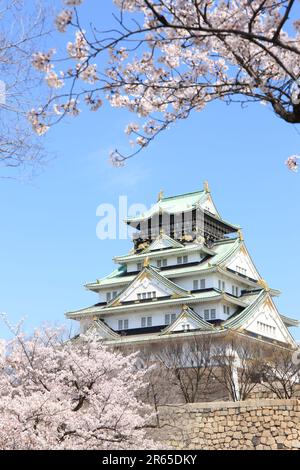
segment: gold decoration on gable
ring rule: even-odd
[[[210,193],[210,189],[208,181],[204,181],[204,190],[206,193]]]
[[[138,249],[141,250],[142,250],[146,249],[149,245],[150,244],[146,241],[143,242],[142,242],[138,245]]]
[[[273,304],[270,298],[267,298],[264,303],[264,306],[269,307],[271,307],[272,309],[273,305]]]
[[[171,295],[171,299],[176,299],[181,297],[182,296],[176,293],[174,293]]]
[[[257,285],[260,285],[264,290],[269,291],[270,289],[267,282],[262,278],[260,278],[257,283],[259,284]]]
[[[243,233],[241,229],[238,229],[238,234],[240,241],[244,241],[244,238]]]
[[[243,254],[247,255],[247,251],[245,247],[243,245],[240,250]]]
[[[163,192],[162,188],[158,194],[158,199],[157,200],[158,202],[162,200],[164,196],[164,190]]]
[[[141,281],[145,279],[149,279],[150,277],[148,273],[149,272],[144,272],[146,271],[142,272],[139,278],[140,282]]]

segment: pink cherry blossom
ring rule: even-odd
[[[300,157],[296,155],[293,155],[288,158],[285,163],[286,163],[287,167],[292,171],[297,172],[298,170]]]
[[[235,0],[230,2],[205,0],[113,0],[120,12],[116,27],[108,32],[101,22],[101,15],[91,13],[92,26],[88,32],[81,28],[79,7],[72,19],[72,29],[75,33],[75,39],[67,42],[67,56],[62,55],[57,58],[65,78],[64,98],[69,90],[71,100],[84,96],[83,101],[94,111],[101,107],[92,105],[84,98],[94,92],[104,94],[100,98],[108,100],[112,107],[124,108],[135,114],[141,122],[137,122],[138,132],[128,124],[125,130],[126,134],[136,133],[140,152],[160,133],[181,119],[187,119],[193,111],[202,111],[212,101],[221,100],[227,103],[258,102],[270,107],[279,117],[289,123],[300,123],[300,105],[298,80],[300,76],[300,20],[296,18],[296,3],[292,0]],[[39,121],[47,120],[47,127],[52,125],[53,98],[59,103],[63,97],[59,92],[41,107],[46,117],[40,117]],[[43,57],[37,56],[33,60],[37,69],[53,77],[53,68]],[[65,29],[70,16],[62,12],[57,18],[61,31]],[[118,165],[128,158],[118,152],[110,159]],[[84,2],[67,0],[65,4],[76,7]],[[49,86],[58,85],[54,77],[46,82]],[[292,159],[287,166],[293,169]]]
[[[47,328],[43,330],[36,330],[32,336],[28,338],[21,332],[17,332],[14,339],[5,343],[0,341],[0,409],[1,413],[0,446],[2,450],[39,449],[142,449],[156,448],[154,443],[145,437],[145,426],[151,417],[151,410],[137,398],[137,393],[144,385],[145,372],[136,368],[136,354],[126,356],[106,349],[92,332],[87,336],[64,341],[61,328]]]
[[[66,32],[66,26],[70,24],[72,20],[73,12],[70,10],[64,10],[58,14],[55,21],[56,26],[59,32]]]

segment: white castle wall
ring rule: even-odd
[[[178,316],[182,309],[181,305],[160,308],[153,305],[153,309],[146,309],[142,312],[140,309],[132,310],[129,312],[111,314],[104,317],[105,321],[112,329],[116,330],[118,327],[118,320],[129,319],[129,328],[141,328],[141,318],[151,316],[152,318],[152,326],[157,326],[165,324],[165,315],[174,313]],[[223,303],[219,302],[204,302],[206,303],[193,304],[191,308],[203,318],[204,318],[204,309],[216,309],[216,318],[219,319],[226,320],[229,316],[223,312]],[[231,308],[231,313],[233,313],[232,306]]]
[[[235,279],[221,275],[215,274],[208,274],[204,275],[200,272],[188,276],[180,277],[173,277],[169,279],[179,286],[188,291],[193,290],[193,281],[198,279],[199,283],[199,289],[201,279],[205,279],[205,288],[219,288],[219,280],[226,282],[225,283],[225,292],[232,293],[232,286],[237,286],[239,289],[239,296],[242,289],[246,289],[247,285],[242,283],[239,278]],[[106,293],[110,291],[111,295],[114,291],[118,293],[124,290],[126,286],[123,284],[119,286],[117,285],[113,288],[101,290],[98,294],[99,302],[106,302]],[[167,295],[162,291],[157,292],[157,296],[162,295]],[[135,300],[135,296],[134,296],[127,300]],[[141,292],[144,291],[142,287]]]
[[[162,251],[158,253],[153,253],[149,254],[150,262],[152,266],[157,267],[157,260],[160,259],[167,259],[167,265],[170,266],[178,265],[177,260],[177,255],[167,255]],[[199,262],[203,259],[203,255],[199,252],[195,252],[189,253],[188,252],[183,254],[178,252],[178,256],[188,255],[188,263]],[[127,272],[132,272],[137,271],[137,262],[129,262],[131,263],[127,263]],[[142,265],[143,267],[143,260],[140,261]]]

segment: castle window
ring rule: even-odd
[[[124,330],[128,329],[129,323],[128,319],[120,319],[122,320],[118,320],[118,330],[123,330],[124,328]]]
[[[206,281],[205,279],[200,279],[200,281],[198,280],[193,280],[193,290],[198,290],[199,288],[201,289],[205,289]]]
[[[141,327],[151,327],[152,325],[152,317],[150,316],[146,317],[142,317],[141,320]]]
[[[237,298],[239,295],[239,287],[238,287],[234,285],[232,285],[232,295],[236,296]]]
[[[190,324],[184,324],[183,327],[183,331],[185,332],[190,331]]]
[[[218,280],[218,289],[222,291],[225,291],[225,282],[221,280]]]
[[[216,309],[205,309],[204,312],[204,319],[207,320],[211,319],[212,320],[216,319]]]
[[[116,297],[117,297],[118,293],[117,291],[112,291],[114,292],[107,292],[106,295],[106,302],[109,302]]]
[[[158,259],[157,262],[157,267],[162,267],[163,265],[163,267],[167,266],[167,259],[165,258],[163,259]]]
[[[184,264],[188,263],[188,256],[186,255],[182,256],[177,257],[177,264]]]
[[[137,264],[137,271],[141,271],[142,269],[142,263],[140,262],[138,263]]]
[[[139,300],[143,300],[147,299],[156,298],[156,292],[154,291],[149,292],[137,293],[137,299]]]
[[[225,314],[229,315],[230,313],[230,307],[225,305],[223,305],[223,310],[224,314]]]
[[[176,314],[174,313],[170,314],[165,314],[165,324],[168,325],[174,322],[176,318]]]

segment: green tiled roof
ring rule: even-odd
[[[206,191],[195,191],[197,192],[188,193],[180,195],[169,197],[164,197],[156,203],[148,210],[136,217],[128,218],[124,221],[131,222],[142,220],[149,218],[160,211],[164,211],[168,213],[172,213],[183,212],[195,207],[195,204],[200,203],[205,200],[206,195]]]
[[[89,328],[88,327],[87,333],[91,332],[98,329],[103,332],[109,337],[115,339],[119,337],[120,335],[116,332],[114,331],[107,325],[99,319],[96,320],[95,319]]]
[[[164,276],[160,274],[160,272],[156,269],[151,266],[149,266],[144,268],[129,284],[128,283],[121,292],[109,302],[108,307],[112,305],[118,301],[122,297],[124,293],[129,287],[146,273],[147,273],[150,279],[152,278],[156,280],[174,293],[182,296],[186,296],[192,295],[187,290],[179,286]]]
[[[223,323],[223,326],[227,328],[237,328],[243,325],[248,318],[250,317],[257,306],[266,295],[267,295],[265,290],[261,290],[256,294],[249,296],[248,296],[252,301],[243,311],[237,314],[234,314]],[[247,299],[245,295],[244,298],[247,302]]]
[[[300,325],[300,321],[296,319],[291,318],[281,314],[280,316],[283,322],[289,326],[299,327],[298,326]]]
[[[238,250],[242,242],[239,238],[232,238],[225,241],[215,243],[213,247],[215,254],[212,258],[208,259],[206,263],[203,264],[202,270],[209,266],[214,266],[219,265],[224,262]]]
[[[271,299],[270,292],[263,289],[256,295],[249,295],[247,300],[251,302],[247,307],[238,314],[234,314],[224,322],[222,326],[227,329],[237,329],[243,326],[251,317],[255,311],[259,306],[265,299]],[[290,338],[293,343],[295,342],[289,332],[285,326],[286,333]],[[278,314],[279,319],[284,323],[284,319],[282,315]]]
[[[164,341],[169,342],[170,338],[174,339],[174,340],[183,338],[183,334],[185,339],[191,337],[193,338],[199,334],[204,335],[208,335],[221,336],[225,334],[224,330],[215,329],[211,330],[204,330],[196,331],[192,330],[184,333],[180,332],[172,333],[172,335],[161,335],[157,333],[141,334],[132,335],[128,336],[120,336],[117,340],[107,341],[106,344],[111,344],[115,346],[129,343],[132,344],[138,344],[149,343],[149,341],[159,341],[160,343]]]
[[[104,278],[102,279],[111,279],[116,278],[123,275],[125,272],[126,274],[126,267],[122,265],[123,266],[119,266],[119,267],[109,274]],[[97,280],[97,283],[100,283],[100,280]]]
[[[144,302],[140,302],[108,307],[95,305],[90,307],[81,309],[76,311],[67,312],[66,315],[69,318],[73,318],[88,315],[98,315],[122,311],[124,312],[128,310],[144,310],[148,308],[153,309],[154,306],[160,306],[176,304],[190,304],[203,301],[216,300],[221,298],[235,305],[245,307],[248,305],[239,298],[233,297],[216,289],[202,292],[194,293],[185,297],[174,298],[170,299],[160,300],[158,298],[154,301]]]
[[[156,246],[158,246],[161,241],[165,241],[168,248],[184,248],[183,244],[177,241],[166,234],[163,233],[158,236],[148,247],[143,250],[143,253],[147,253],[156,250]]]
[[[180,322],[184,316],[187,316],[194,320],[198,325],[200,329],[206,331],[210,331],[214,329],[213,325],[205,320],[199,315],[189,307],[186,308],[182,310],[182,311],[175,320],[174,322],[173,322],[161,331],[160,334],[161,335],[167,334],[173,330],[174,326]]]
[[[159,213],[164,213],[174,214],[189,211],[204,203],[207,197],[207,191],[195,191],[197,192],[188,193],[175,196],[168,197],[164,197],[156,203],[149,209],[135,217],[130,217],[124,220],[129,224],[134,222],[136,223],[142,220],[148,219]],[[221,218],[218,213],[212,214],[211,212],[205,211],[207,213],[212,217],[222,222],[226,225],[233,228],[233,231],[237,231],[240,227],[232,224]]]
[[[154,258],[165,256],[171,254],[175,254],[175,255],[183,253],[183,254],[187,254],[201,251],[212,256],[216,253],[213,250],[208,248],[204,245],[197,245],[192,243],[188,245],[182,245],[178,247],[168,248],[162,250],[152,251],[148,248],[139,253],[131,253],[114,257],[114,261],[118,263],[122,263],[134,261],[143,261],[147,256],[149,259]]]
[[[181,268],[179,267],[167,269],[163,270],[163,275],[167,277],[167,276],[175,274],[182,275],[180,274],[186,273],[205,270],[217,265],[223,262],[237,250],[241,242],[238,238],[224,240],[215,244],[212,249],[215,255],[210,258],[206,261],[201,263],[195,267],[196,266],[186,266]],[[126,280],[126,284],[130,282],[136,277],[136,273],[122,278],[122,276],[126,271],[124,266],[120,267],[107,276],[101,279],[96,282],[86,284],[86,288],[96,289],[101,286],[116,284],[122,279]]]

